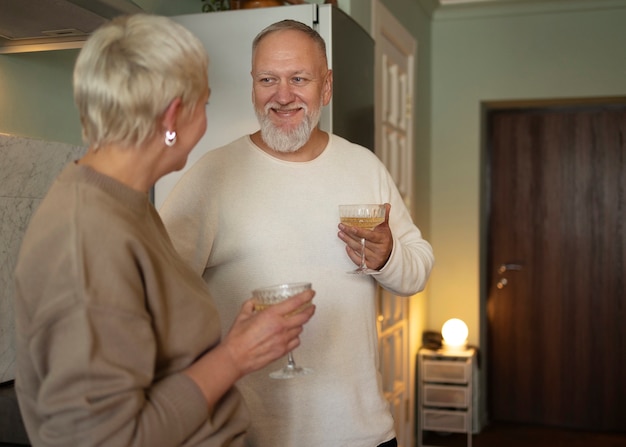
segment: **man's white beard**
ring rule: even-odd
[[[265,106],[263,113],[255,108],[255,112],[261,128],[261,136],[263,140],[272,150],[283,153],[290,153],[295,152],[307,143],[313,130],[318,123],[321,113],[321,107],[309,116],[308,112],[308,108],[303,106],[305,117],[303,121],[295,128],[288,131],[284,131],[280,128],[275,126],[269,117],[269,112],[271,108],[281,109],[277,104],[270,103]]]

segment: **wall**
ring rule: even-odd
[[[72,74],[74,62],[79,50],[58,50],[52,51],[0,55],[0,133],[36,138],[50,141],[63,142],[76,145],[82,144],[80,125],[78,115],[73,102],[72,85]],[[143,8],[146,12],[168,15],[202,12],[202,0],[180,0],[173,2],[166,0],[134,0],[136,4]]]
[[[78,114],[73,104],[72,89],[72,68],[79,50],[61,50],[63,51],[40,52],[0,55],[0,133],[39,138],[44,140],[64,142],[75,144],[81,144],[81,134]]]
[[[481,332],[480,321],[481,295],[481,243],[479,237],[484,223],[480,216],[481,126],[481,105],[482,101],[620,96],[626,95],[626,1],[597,0],[568,2],[567,8],[563,2],[545,0],[518,6],[444,9],[435,14],[433,25],[432,140],[432,197],[432,240],[438,262],[429,288],[428,325],[437,331],[447,318],[460,317],[468,323],[471,343],[479,345]]]

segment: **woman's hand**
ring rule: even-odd
[[[311,318],[315,311],[315,307],[311,302],[315,292],[311,290],[307,290],[282,302],[255,313],[252,299],[246,301],[229,332],[222,343],[227,347],[235,363],[241,371],[242,376],[263,367],[294,349],[300,344],[299,336],[303,329],[303,325]]]
[[[311,318],[315,311],[315,307],[311,302],[315,292],[311,290],[307,290],[261,312],[254,312],[252,298],[244,303],[229,332],[221,343],[206,353],[183,372],[193,380],[200,389],[210,409],[230,389],[239,378],[263,367],[294,349],[300,344],[299,336],[303,329],[303,325]]]

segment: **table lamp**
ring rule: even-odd
[[[442,343],[445,350],[463,350],[467,349],[468,328],[465,322],[457,318],[448,319],[443,325],[441,331],[443,339]]]

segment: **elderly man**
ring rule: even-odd
[[[370,150],[318,129],[321,110],[331,100],[333,79],[326,60],[325,42],[313,29],[297,21],[287,20],[270,25],[254,39],[252,64],[253,102],[261,130],[206,154],[182,178],[160,210],[176,247],[208,284],[224,321],[231,321],[252,288],[292,281],[311,281],[316,290],[316,318],[307,324],[296,353],[297,363],[315,370],[312,374],[287,380],[272,380],[267,373],[280,367],[279,362],[237,382],[251,411],[252,421],[247,444],[265,447],[315,447],[328,446],[371,447],[396,445],[392,416],[382,392],[378,367],[375,304],[376,282],[398,295],[411,296],[424,288],[434,262],[431,246],[422,238],[385,167]],[[339,225],[338,205],[357,203],[387,203],[386,220],[372,231]],[[379,272],[375,275],[352,275],[345,273],[360,263],[361,239],[366,239],[366,266]]]

